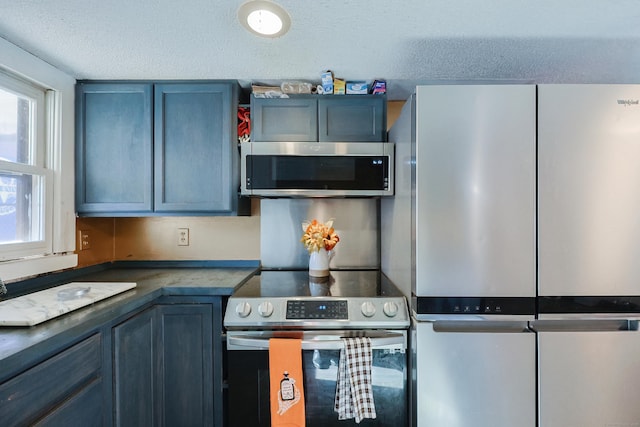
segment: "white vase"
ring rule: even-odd
[[[333,252],[330,253],[323,248],[316,252],[315,251],[310,253],[309,264],[309,275],[316,277],[324,277],[329,276],[329,262],[333,254]]]

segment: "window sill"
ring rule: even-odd
[[[0,277],[3,281],[7,282],[65,269],[76,267],[78,263],[78,258],[76,254],[63,254],[20,259],[20,260],[5,261],[0,263]]]

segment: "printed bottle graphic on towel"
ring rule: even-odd
[[[295,396],[294,389],[294,382],[290,379],[287,371],[284,371],[284,377],[280,383],[280,400],[285,401],[294,400]]]
[[[295,387],[296,380],[289,377],[289,373],[286,371],[284,371],[283,378],[280,382],[280,392],[278,396],[279,406],[278,414],[281,415],[283,414],[294,405],[299,402],[300,398],[300,393],[296,386]]]

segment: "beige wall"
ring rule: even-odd
[[[116,220],[115,239],[115,260],[260,260],[260,216],[250,217],[165,217],[143,218],[125,218]],[[189,228],[189,246],[181,246],[177,245],[179,228]]]
[[[252,212],[250,217],[152,217],[130,218],[76,218],[76,230],[84,230],[89,234],[90,248],[85,250],[76,250],[79,262],[78,268],[118,260],[260,260],[260,223],[259,200],[252,201]],[[391,127],[400,113],[404,102],[400,101],[389,101],[388,106],[387,126]],[[190,237],[189,246],[178,246],[177,242],[178,228],[188,228]],[[76,247],[80,247],[79,240]]]
[[[260,227],[259,204],[257,200],[253,205],[252,216],[242,217],[152,217],[130,218],[78,218],[76,222],[77,230],[85,231],[89,236],[90,248],[85,250],[76,250],[79,262],[78,268],[118,260],[260,260]],[[189,246],[178,246],[178,228],[189,228]],[[79,240],[76,248],[80,248]]]
[[[390,129],[398,118],[405,103],[405,101],[389,101],[387,104],[387,128]]]
[[[76,252],[78,255],[78,267],[82,267],[107,262],[114,260],[114,251],[115,243],[114,238],[115,222],[115,218],[76,218]],[[84,231],[89,235],[90,248],[82,251],[78,250],[82,245],[78,236],[78,231]]]

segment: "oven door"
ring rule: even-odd
[[[227,336],[228,420],[230,426],[270,426],[269,368],[268,357],[269,338],[293,337],[302,339],[302,354],[305,400],[306,427],[357,426],[354,420],[338,421],[338,414],[333,410],[338,366],[343,336],[370,336],[372,345],[372,379],[374,400],[377,418],[363,420],[360,425],[397,427],[407,425],[407,409],[408,399],[407,376],[406,331],[344,331],[284,332],[262,331],[228,331]]]

